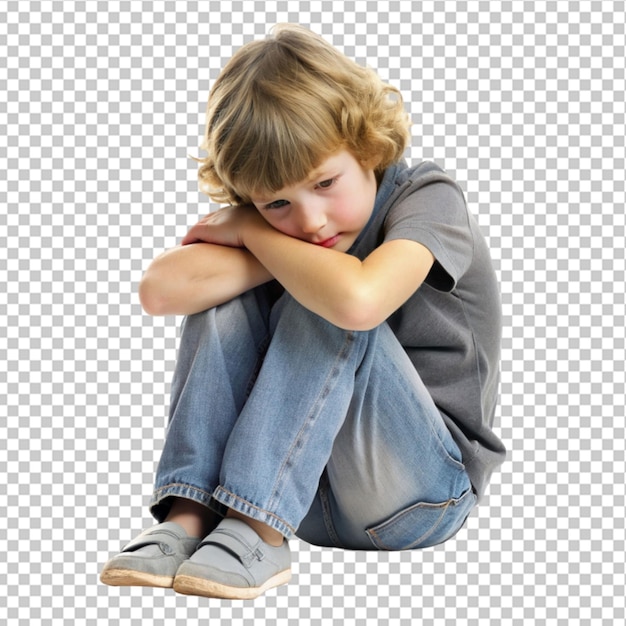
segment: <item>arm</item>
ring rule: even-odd
[[[272,279],[272,277],[250,252],[244,249],[204,243],[193,244],[168,250],[155,258],[144,274],[139,286],[139,297],[143,308],[149,315],[187,315],[211,308],[229,300],[248,290]]]
[[[384,321],[408,299],[422,284],[434,262],[434,257],[428,249],[417,242],[406,240],[396,240],[384,243],[370,254],[363,262],[351,255],[320,247],[285,235],[268,226],[260,225],[244,235],[246,246],[286,289],[301,304],[339,327],[354,330],[370,330]]]
[[[183,240],[183,244],[201,241],[207,241],[249,250],[271,276],[275,277],[292,296],[307,308],[340,327],[353,330],[368,330],[382,323],[416,291],[425,279],[434,262],[433,254],[424,245],[408,240],[394,240],[383,244],[362,261],[351,255],[318,246],[286,235],[273,228],[251,207],[232,207],[208,216],[193,228]]]

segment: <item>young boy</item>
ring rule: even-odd
[[[427,547],[447,540],[461,528],[506,452],[491,429],[497,396],[500,325],[499,292],[486,245],[457,185],[435,164],[424,162],[410,168],[401,159],[408,140],[408,122],[399,92],[304,28],[282,25],[269,38],[243,46],[226,66],[210,93],[200,183],[214,200],[231,205],[205,217],[189,231],[180,246],[156,258],[139,286],[142,305],[149,314],[185,314],[166,438],[150,510],[160,523],[139,535],[105,566],[100,579],[107,584],[173,587],[177,592],[213,597],[250,599],[290,580],[289,538],[294,535],[314,544],[352,549],[399,550]]]

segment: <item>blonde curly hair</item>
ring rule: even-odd
[[[382,81],[374,71],[356,64],[320,37],[303,27],[285,24],[274,27],[266,39],[249,43],[240,48],[223,69],[209,95],[206,126],[202,148],[209,156],[198,160],[201,164],[198,175],[201,190],[217,203],[248,204],[255,195],[270,194],[304,180],[325,159],[338,150],[347,149],[365,166],[374,169],[378,174],[401,157],[408,143],[410,122],[398,90]]]

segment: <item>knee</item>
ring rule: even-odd
[[[278,329],[291,331],[303,342],[307,336],[330,338],[343,341],[346,337],[350,338],[363,334],[362,332],[346,330],[335,325],[303,306],[286,292],[280,299],[272,311],[271,318],[271,326],[272,332]]]

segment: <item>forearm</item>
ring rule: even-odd
[[[250,242],[245,245],[263,265],[267,267],[286,290],[305,307],[337,325],[356,328],[359,324],[355,318],[359,308],[356,304],[360,284],[361,262],[356,257],[317,246],[285,235],[271,228],[262,228],[250,237]]]
[[[198,243],[193,245],[181,246],[169,250],[155,258],[144,274],[139,287],[139,297],[143,308],[149,315],[188,315],[211,308],[229,300],[252,288],[270,280],[273,278],[248,250],[205,243]]]
[[[290,294],[304,306],[337,326],[354,330],[368,330],[380,324],[400,306],[421,285],[434,261],[431,252],[416,242],[400,240],[389,242],[376,249],[363,261],[354,256],[317,246],[285,235],[257,221],[245,235],[245,245]]]
[[[274,277],[302,305],[339,327],[352,330],[368,330],[381,324],[419,288],[433,265],[434,257],[425,246],[410,240],[394,240],[382,243],[362,261],[357,257],[299,239],[274,228],[252,207],[234,205],[203,217],[187,234],[182,242],[184,248],[194,248],[196,242],[210,242],[220,249],[216,271],[208,277],[202,263],[200,269],[202,304],[199,310],[213,306]],[[233,274],[238,282],[233,284],[226,271],[233,261],[239,269]],[[161,310],[170,311],[170,303],[177,303],[181,297],[168,298],[168,302]],[[192,297],[198,293],[193,281],[190,289]],[[349,239],[341,247],[349,245]],[[211,295],[215,290],[216,298]]]

